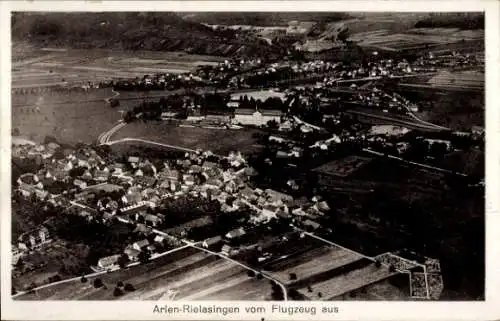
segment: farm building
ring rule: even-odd
[[[150,243],[147,239],[143,239],[145,240],[138,241],[134,243],[133,242],[132,248],[138,251],[142,251],[147,248],[150,244]]]
[[[98,262],[98,267],[105,269],[110,268],[116,265],[121,255],[119,254],[101,258]]]

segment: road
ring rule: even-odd
[[[12,298],[15,298],[27,293],[27,292],[34,291],[46,288],[57,285],[71,282],[79,280],[84,276],[85,278],[89,279],[89,278],[98,276],[117,271],[121,269],[120,267],[114,267],[109,270],[100,271],[80,276],[51,283],[40,286],[28,291],[19,292],[12,296]],[[183,246],[170,250],[160,253],[157,255],[150,258],[150,260],[154,260],[169,254],[182,250],[191,246],[188,244]],[[129,268],[141,264],[140,262],[133,262],[129,264],[124,268]]]
[[[196,150],[188,148],[175,145],[165,144],[147,140],[142,139],[138,138],[122,138],[124,139],[120,139],[113,141],[108,141],[102,144],[111,145],[112,145],[125,142],[137,142],[154,145],[182,151],[189,152],[196,152]]]
[[[403,158],[391,155],[386,154],[372,150],[368,148],[364,148],[363,151],[371,154],[379,156],[383,156],[399,161],[419,167],[426,169],[432,170],[449,174],[453,174],[464,177],[466,177],[469,175],[462,173],[456,172],[438,167],[420,163],[407,160],[403,159]]]
[[[448,128],[442,127],[434,124],[428,123],[416,117],[415,115],[411,114],[411,117],[416,121],[407,121],[400,119],[388,116],[378,114],[374,114],[357,110],[348,110],[347,113],[373,118],[384,120],[397,125],[406,127],[414,129],[429,131],[438,131],[449,130]]]

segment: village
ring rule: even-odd
[[[108,300],[381,300],[442,300],[456,297],[481,298],[480,263],[470,268],[461,263],[481,259],[477,237],[481,232],[485,182],[484,51],[478,40],[485,36],[483,30],[416,28],[417,20],[403,30],[348,30],[352,20],[327,23],[289,20],[275,27],[192,22],[174,15],[168,19],[200,31],[201,39],[158,43],[182,51],[155,52],[133,37],[122,43],[138,51],[76,48],[36,49],[40,60],[24,60],[22,52],[14,71],[12,145],[12,296],[21,300],[43,299]],[[156,24],[161,17],[131,15],[128,20]],[[120,19],[99,22],[99,29],[118,28]],[[214,47],[202,40],[205,36],[219,44]],[[191,47],[188,43],[200,40],[200,46]]]

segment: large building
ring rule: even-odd
[[[265,110],[243,109],[237,109],[234,114],[234,118],[232,120],[233,124],[262,126],[266,125],[269,121],[274,120],[279,124],[281,121],[282,112],[278,110]]]

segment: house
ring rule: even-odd
[[[160,235],[156,235],[154,239],[154,242],[157,243],[163,244],[163,243],[165,239],[164,237]]]
[[[320,228],[320,224],[312,220],[308,219],[307,220],[303,222],[303,224],[306,228],[307,229],[318,230],[316,229]]]
[[[272,205],[267,205],[262,208],[262,215],[263,215],[269,218],[274,217],[276,217],[276,214],[279,212],[280,208],[276,206]]]
[[[146,214],[144,218],[145,220],[145,224],[149,226],[156,227],[162,223],[162,221],[158,216],[151,214]]]
[[[127,247],[124,251],[124,253],[128,258],[131,262],[139,260],[138,259],[138,258],[140,251],[137,250],[131,247]]]
[[[73,183],[73,184],[81,189],[85,189],[87,187],[87,183],[84,181],[79,179],[75,179]]]
[[[121,210],[123,214],[128,215],[137,213],[143,211],[145,211],[153,205],[153,206],[155,205],[150,203],[152,202],[145,201],[141,201],[125,207],[124,206]]]
[[[240,191],[240,195],[244,198],[249,201],[253,201],[258,199],[258,198],[255,192],[251,188],[247,187],[244,188],[244,189]]]
[[[228,239],[235,239],[239,238],[247,233],[246,232],[243,228],[239,228],[234,230],[233,230],[227,233],[225,236]]]
[[[219,189],[223,186],[223,182],[217,179],[210,179],[203,185],[208,189]]]
[[[158,175],[159,178],[165,180],[171,181],[175,181],[175,182],[179,180],[179,175],[180,177],[179,171],[170,169],[168,168],[164,168]]]
[[[230,246],[226,244],[224,245],[223,245],[220,253],[223,255],[228,256],[230,256],[233,252],[234,254],[234,249]]]
[[[203,247],[209,249],[213,249],[217,247],[222,241],[222,237],[220,236],[216,236],[207,239],[203,241],[202,246]]]
[[[193,164],[189,170],[189,173],[192,174],[196,174],[201,173],[203,169],[202,168],[201,166],[195,164],[194,166]]]
[[[286,121],[284,122],[279,125],[279,131],[289,132],[290,131],[293,129],[293,125],[290,121]]]
[[[138,157],[133,156],[129,156],[128,158],[128,162],[133,166],[135,166],[140,162],[140,158]]]
[[[156,252],[157,248],[155,244],[151,244],[146,247],[146,248],[148,252],[152,253]]]
[[[144,224],[138,223],[136,226],[136,227],[133,232],[134,233],[139,233],[146,236],[151,234],[152,233],[151,228],[147,226]]]
[[[278,210],[277,214],[276,212],[276,217],[280,218],[281,219],[290,219],[292,216],[287,212],[283,210]]]
[[[240,103],[238,102],[240,101],[230,101],[225,105],[229,108],[239,108]]]
[[[189,186],[193,186],[195,183],[195,177],[192,175],[188,174],[184,174],[183,176],[183,180],[186,185]]]
[[[150,244],[150,243],[147,239],[143,239],[145,240],[138,241],[134,243],[133,243],[132,247],[138,251],[142,251],[147,248]]]
[[[103,269],[108,269],[113,267],[116,266],[121,255],[122,254],[118,254],[110,256],[101,258],[98,262],[97,266]]]
[[[20,244],[21,243],[28,244],[30,248],[34,248],[38,246],[43,244],[49,240],[49,233],[47,228],[43,226],[41,228],[25,233],[19,237]],[[20,248],[22,247],[21,245]]]
[[[206,171],[209,170],[213,169],[217,169],[218,167],[218,165],[216,163],[208,161],[205,161],[202,165],[202,169]]]
[[[330,208],[327,202],[325,201],[322,201],[318,202],[316,206],[318,210],[322,212],[326,212],[330,210]]]
[[[289,203],[293,201],[294,200],[293,197],[287,194],[283,193],[270,189],[266,189],[265,192],[270,199],[273,203],[281,203],[279,202]]]
[[[293,215],[302,216],[306,216],[307,214],[308,213],[304,211],[302,207],[298,207],[300,208],[297,208],[293,210],[292,209],[292,213]]]

